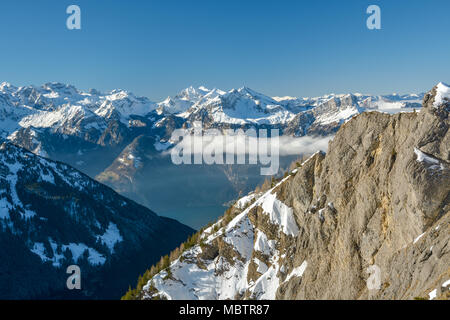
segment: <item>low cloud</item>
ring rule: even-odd
[[[322,151],[326,152],[328,148],[328,142],[333,139],[333,136],[321,137],[313,137],[307,136],[301,137],[279,136],[280,151],[280,155],[283,156],[291,155],[308,154],[313,153],[318,151]]]
[[[325,151],[331,138],[327,137],[324,138],[277,136],[277,131],[272,131],[271,138],[265,138],[267,131],[260,131],[260,136],[256,137],[256,130],[247,134],[234,134],[224,135],[215,129],[214,134],[198,135],[184,135],[184,131],[179,132],[174,142],[182,138],[170,151],[172,163],[177,165],[182,164],[256,164],[260,164],[261,175],[275,175],[279,170],[280,156],[296,155],[313,153],[320,150]]]
[[[266,151],[270,152],[271,147],[276,148],[276,143],[277,139],[267,138],[267,144],[263,143],[260,139],[255,137],[237,136],[232,138],[224,135],[208,136],[190,136],[186,136],[177,144],[178,148],[191,151],[191,154],[197,154],[212,150],[222,151],[224,153],[239,155],[243,154],[250,155],[255,155],[262,151]],[[280,156],[284,156],[306,154],[310,154],[319,151],[327,151],[329,141],[333,139],[333,136],[321,137],[302,136],[304,137],[278,136],[278,152]],[[164,154],[169,154],[172,150],[167,150]]]

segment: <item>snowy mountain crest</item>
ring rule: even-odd
[[[136,289],[128,291],[124,299],[415,299],[423,297],[448,299],[450,254],[445,249],[450,239],[450,220],[448,198],[450,187],[449,147],[448,143],[449,109],[446,86],[439,84],[424,96],[424,107],[418,112],[391,115],[379,112],[364,112],[354,117],[338,130],[326,154],[319,152],[298,164],[281,179],[271,181],[237,201],[214,223],[202,229],[163,261],[148,270],[140,280]],[[339,112],[359,109],[353,103],[357,97],[348,95],[330,100],[322,107]],[[380,286],[375,290],[370,286],[367,273],[374,265],[380,272]]]

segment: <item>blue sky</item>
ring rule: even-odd
[[[269,95],[315,96],[329,93],[360,92],[376,94],[396,92],[402,93],[428,90],[439,81],[450,82],[450,18],[450,0],[411,0],[369,1],[361,0],[325,1],[203,0],[165,1],[71,0],[17,0],[0,2],[0,25],[2,32],[0,47],[0,81],[7,81],[17,85],[40,84],[52,81],[70,83],[82,89],[95,88],[102,90],[123,88],[157,101],[190,85],[222,88],[226,90],[244,85]],[[79,5],[82,12],[82,30],[66,30],[66,7],[71,4]],[[381,6],[382,30],[371,31],[366,28],[366,9],[371,3]]]

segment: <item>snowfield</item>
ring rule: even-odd
[[[40,221],[39,224],[46,224],[48,219],[39,215],[31,209],[29,204],[25,205],[22,200],[23,194],[18,194],[18,183],[23,184],[26,179],[28,173],[38,178],[32,181],[53,185],[53,187],[64,187],[64,183],[74,189],[83,192],[94,184],[88,177],[83,176],[74,169],[64,164],[51,161],[37,156],[7,142],[3,142],[0,146],[0,168],[2,172],[0,179],[1,184],[0,193],[0,228],[8,229],[14,234],[21,234],[23,225],[36,223],[38,217]],[[87,262],[93,266],[102,265],[106,262],[106,257],[95,249],[81,242],[58,242],[48,236],[49,247],[45,247],[43,242],[29,240],[28,246],[30,251],[39,256],[43,262],[50,262],[55,267],[61,267],[62,262],[65,258],[63,253],[67,250],[71,252],[74,262],[78,261],[83,254],[87,251]],[[109,253],[114,254],[114,245],[124,241],[117,225],[110,221],[103,233],[97,234],[93,232],[90,236],[106,246]],[[78,220],[81,213],[73,203],[72,206],[65,208],[71,218]],[[20,220],[12,219],[11,214],[19,213]],[[34,187],[44,196],[46,192],[37,186]],[[101,225],[97,222],[97,227],[102,230]]]
[[[437,85],[436,91],[435,102],[434,100],[433,106],[436,108],[443,104],[445,102],[450,102],[450,86],[441,82]]]
[[[299,230],[291,209],[276,198],[275,189],[288,180],[292,176],[287,176],[270,190],[260,195],[250,194],[236,201],[235,207],[241,209],[246,208],[226,225],[213,234],[213,226],[205,229],[200,237],[205,241],[203,246],[197,245],[186,251],[170,265],[170,273],[166,270],[159,272],[143,287],[144,299],[160,296],[169,299],[231,299],[248,294],[250,298],[263,300],[274,299],[277,290],[280,285],[294,277],[301,277],[306,270],[307,262],[293,269],[284,280],[279,277],[285,272],[284,262],[287,255],[277,250],[277,239],[269,240],[266,234],[254,226],[249,217],[249,213],[257,207],[263,208],[263,215],[268,215],[270,223],[278,227],[279,235],[296,236]],[[212,260],[202,259],[203,266],[199,266],[197,259],[209,245],[218,240],[227,244],[236,254],[231,260],[219,255]],[[247,282],[247,277],[251,264],[255,264],[255,268],[259,276],[255,281]],[[268,264],[256,257],[256,253],[268,258]]]

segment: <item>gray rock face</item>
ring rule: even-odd
[[[167,269],[152,277],[143,291],[142,297],[188,298],[325,299],[390,299],[449,298],[450,256],[449,248],[450,232],[450,136],[448,132],[450,103],[446,102],[437,107],[433,106],[436,92],[434,88],[424,99],[424,108],[419,112],[403,113],[392,115],[376,112],[366,112],[355,117],[343,125],[330,143],[327,155],[318,152],[265,194],[252,194],[253,203],[242,206],[242,199],[231,208],[232,220],[226,216],[199,236],[200,244],[184,253],[170,265],[171,277],[165,277]],[[198,267],[203,270],[202,277],[197,279],[185,270]],[[227,243],[227,251],[222,248],[219,243]],[[204,254],[205,248],[214,255]]]
[[[330,144],[328,154],[323,159],[317,155],[314,166],[303,167],[284,189],[285,203],[293,207],[301,231],[295,246],[294,265],[307,260],[309,270],[299,279],[291,281],[280,288],[276,298],[287,299],[347,299],[364,298],[410,299],[424,296],[450,278],[450,257],[447,246],[449,239],[449,194],[450,190],[448,117],[449,105],[442,105],[437,109],[429,107],[425,98],[423,112],[399,114],[392,116],[375,112],[362,114],[345,124]],[[381,290],[368,290],[366,283],[369,274],[365,272],[372,264],[380,267]],[[322,221],[315,219],[315,215],[308,214],[314,205],[318,210],[324,209]],[[315,182],[312,188],[299,188],[305,179]],[[414,243],[415,239],[422,234],[421,238]],[[326,203],[332,204],[333,210]]]

